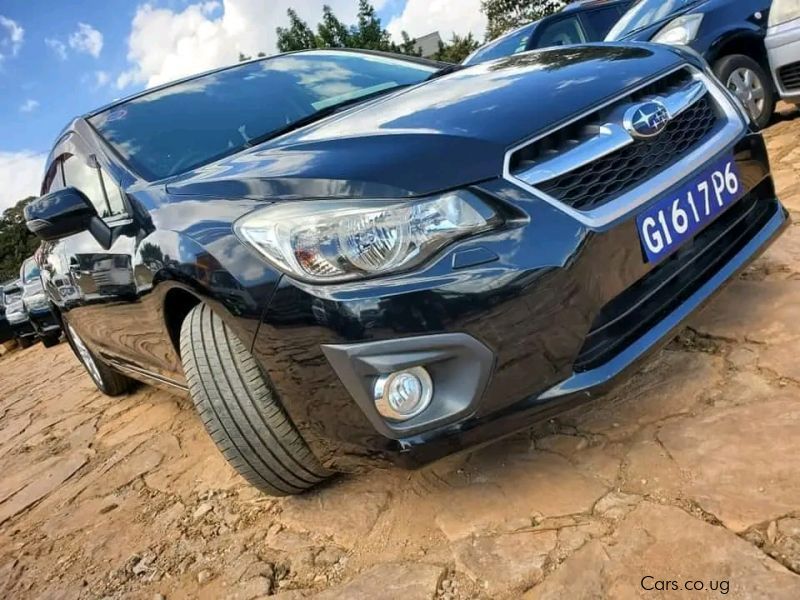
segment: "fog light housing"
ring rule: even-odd
[[[433,382],[427,370],[422,367],[415,367],[380,376],[374,385],[374,401],[379,413],[387,420],[398,422],[407,421],[421,414],[430,404],[433,394]]]

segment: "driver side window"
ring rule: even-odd
[[[584,32],[577,17],[567,17],[559,20],[546,26],[540,35],[537,47],[541,48],[551,46],[561,46],[585,43],[586,39]]]
[[[107,218],[120,214],[125,211],[120,190],[113,181],[99,166],[79,155],[73,154],[65,157],[63,161],[63,170],[66,186],[73,187],[83,192],[92,203],[101,218]]]

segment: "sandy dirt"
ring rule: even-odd
[[[258,494],[229,468],[205,433],[189,402],[145,386],[124,398],[110,399],[98,393],[65,343],[47,351],[40,345],[0,357],[0,598],[307,598],[528,598],[661,597],[800,598],[800,294],[800,225],[794,225],[777,245],[734,283],[665,350],[615,393],[560,418],[466,456],[449,459],[421,472],[386,470],[341,479],[299,498],[273,499]],[[787,107],[767,133],[777,188],[788,207],[800,217],[800,113]],[[704,591],[682,591],[689,584]]]

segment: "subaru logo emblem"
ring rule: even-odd
[[[626,129],[633,137],[641,139],[651,138],[661,133],[666,127],[670,119],[669,114],[666,108],[661,102],[655,101],[650,101],[634,106],[627,111],[624,118],[624,125]]]

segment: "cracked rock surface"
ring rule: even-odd
[[[189,402],[145,386],[118,400],[101,396],[64,343],[47,351],[40,346],[0,356],[0,597],[5,598],[355,598],[447,599],[719,597],[724,583],[731,598],[800,598],[800,310],[800,225],[793,225],[783,238],[691,322],[665,350],[611,394],[530,430],[464,456],[451,458],[416,473],[387,469],[338,480],[301,498],[270,499],[250,488],[228,466],[205,433]],[[796,146],[800,128],[800,113],[787,106],[766,133],[777,189],[796,220],[800,217],[800,180]],[[704,585],[703,591],[675,592],[655,586],[689,582]]]

